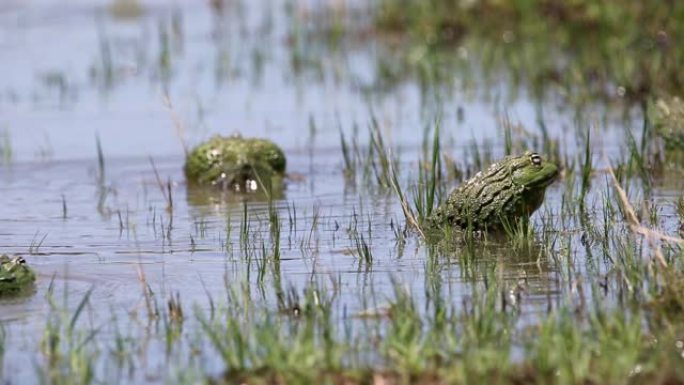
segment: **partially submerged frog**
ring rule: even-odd
[[[257,190],[264,186],[280,185],[284,176],[286,167],[286,160],[283,151],[274,143],[265,139],[245,138],[238,136],[225,137],[217,135],[196,147],[188,154],[184,168],[185,174],[190,183],[218,186],[223,190],[231,190],[239,192],[248,192]]]
[[[655,104],[653,119],[656,132],[664,140],[666,149],[676,149],[680,150],[684,149],[684,101],[677,97],[659,99]]]
[[[546,189],[556,178],[559,171],[555,164],[543,160],[539,154],[527,150],[523,155],[506,157],[478,173],[452,192],[444,203],[436,209],[430,219],[434,225],[449,225],[463,229],[482,230],[500,230],[513,225],[520,220],[527,221],[533,212],[539,208],[543,201]]]
[[[6,255],[0,255],[0,297],[4,297],[16,295],[27,292],[32,289],[36,278],[35,274],[31,268],[27,265],[25,259],[19,256],[11,258]]]

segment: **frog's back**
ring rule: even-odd
[[[507,224],[511,224],[521,218],[526,219],[542,204],[546,187],[554,180],[557,174],[557,167],[551,163],[542,164],[541,157],[535,153],[527,152],[520,156],[512,156],[506,157],[478,173],[453,191],[442,205],[436,209],[431,219],[431,223],[439,225],[446,224],[464,229],[468,228],[478,230],[493,230],[500,229]]]
[[[188,154],[184,168],[186,176],[191,183],[202,185],[216,185],[243,191],[246,183],[257,180],[269,180],[273,177],[280,177],[284,176],[286,165],[285,155],[281,149],[274,143],[265,139],[253,138],[244,138],[240,136],[224,137],[216,135],[206,142],[196,147]]]

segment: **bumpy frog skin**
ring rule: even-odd
[[[656,133],[664,139],[666,148],[671,149],[684,149],[684,101],[677,97],[658,100],[655,104],[654,124],[656,129]]]
[[[22,257],[17,257],[11,258],[6,255],[0,255],[0,297],[4,297],[16,295],[26,292],[32,289],[35,281],[35,274],[28,266]]]
[[[484,230],[501,230],[506,225],[514,225],[519,219],[528,220],[531,214],[541,206],[544,198],[545,190],[556,178],[559,170],[555,164],[543,161],[540,155],[533,152],[527,151],[523,155],[506,157],[498,162],[493,164],[487,169],[478,173],[452,192],[444,203],[436,210],[431,218],[432,222],[438,225],[452,225],[463,229]]]
[[[217,135],[195,148],[188,154],[184,170],[189,182],[201,185],[211,185],[240,192],[247,192],[259,189],[259,185],[270,185],[275,182],[279,183],[284,175],[286,167],[286,160],[283,152],[277,145],[265,139],[243,138],[239,136],[225,137]]]

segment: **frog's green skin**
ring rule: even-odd
[[[6,255],[0,255],[0,297],[13,296],[30,291],[33,287],[36,278],[35,274],[22,257],[17,257],[11,258]]]
[[[541,206],[544,198],[545,190],[556,178],[558,174],[558,168],[554,163],[543,161],[539,155],[533,152],[527,151],[523,155],[507,157],[493,164],[487,169],[478,173],[452,192],[444,203],[436,210],[429,220],[436,225],[451,225],[462,229],[483,230],[501,230],[507,225],[513,225],[520,219],[527,221],[532,213]]]
[[[652,117],[656,132],[659,136],[663,138],[666,148],[671,149],[684,150],[684,101],[677,97],[673,97],[665,99],[659,99],[655,104]]]
[[[201,185],[211,185],[242,192],[257,190],[259,185],[270,185],[281,183],[286,167],[286,159],[282,150],[272,142],[264,139],[244,138],[239,136],[225,137],[217,135],[196,147],[188,154],[184,170],[189,182]]]

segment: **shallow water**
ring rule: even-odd
[[[491,86],[474,78],[472,88],[452,91],[440,104],[426,105],[430,100],[410,78],[389,92],[370,95],[364,90],[376,83],[375,63],[385,50],[376,42],[359,43],[340,52],[310,45],[301,52],[291,44],[293,24],[280,2],[244,3],[219,16],[206,6],[187,1],[170,7],[166,2],[148,3],[144,15],[122,21],[111,16],[106,2],[11,2],[0,7],[0,44],[5,60],[0,61],[0,128],[6,134],[0,178],[0,251],[24,256],[39,274],[35,296],[0,303],[0,318],[8,334],[3,374],[8,384],[34,379],[33,367],[24,360],[41,360],[36,348],[50,309],[45,295],[52,284],[58,299],[65,290],[67,307],[73,310],[90,289],[89,320],[96,325],[144,312],[144,290],[140,272],[161,301],[178,292],[184,303],[207,309],[210,298],[221,298],[226,286],[247,280],[257,288],[262,244],[269,245],[268,204],[257,199],[205,199],[186,187],[182,173],[184,141],[193,145],[215,133],[268,137],[281,145],[287,154],[289,178],[282,196],[274,202],[282,224],[280,274],[284,284],[302,288],[315,279],[340,281],[345,302],[351,312],[364,310],[358,296],[373,292],[381,304],[391,291],[393,278],[404,283],[421,299],[435,263],[422,243],[410,236],[401,248],[393,230],[404,222],[395,195],[345,181],[339,129],[351,139],[355,123],[360,126],[359,142],[367,144],[366,128],[373,110],[388,140],[399,149],[403,180],[414,178],[425,124],[433,119],[429,111],[442,111],[443,148],[462,166],[467,164],[476,144],[496,158],[503,154],[501,119],[505,116],[534,131],[540,104],[550,136],[561,143],[562,152],[572,159],[582,152],[577,126],[593,125],[594,166],[598,169],[623,156],[625,124],[638,134],[639,118],[623,121],[601,104],[594,107],[579,124],[573,111],[563,108],[560,96],[540,103],[504,81]],[[560,300],[558,249],[551,255],[540,251],[529,256],[513,255],[505,245],[484,253],[476,266],[496,266],[513,287],[521,278],[527,286],[522,311],[530,317]],[[457,257],[437,256],[438,273],[455,304],[467,295],[473,278]],[[559,229],[558,217],[565,182],[550,186],[542,212]],[[672,204],[680,185],[659,188],[655,197],[664,206],[667,231],[677,228]],[[354,255],[353,228],[363,235],[373,251],[374,263],[367,267]],[[607,186],[605,174],[597,173],[588,199],[598,211]],[[144,377],[149,382],[164,381],[162,352],[147,369],[161,375]],[[167,91],[185,130],[179,134],[162,96]],[[241,243],[240,230],[246,210],[252,239]],[[155,175],[155,169],[163,183],[171,182],[172,211]],[[579,245],[580,231],[550,234]],[[293,64],[295,53],[316,61],[301,69]],[[104,175],[98,167],[96,137],[104,153]],[[219,361],[210,359],[204,365],[210,372],[222,369]],[[572,261],[580,273],[586,269],[580,252]],[[541,229],[540,214],[535,214],[535,227]]]

